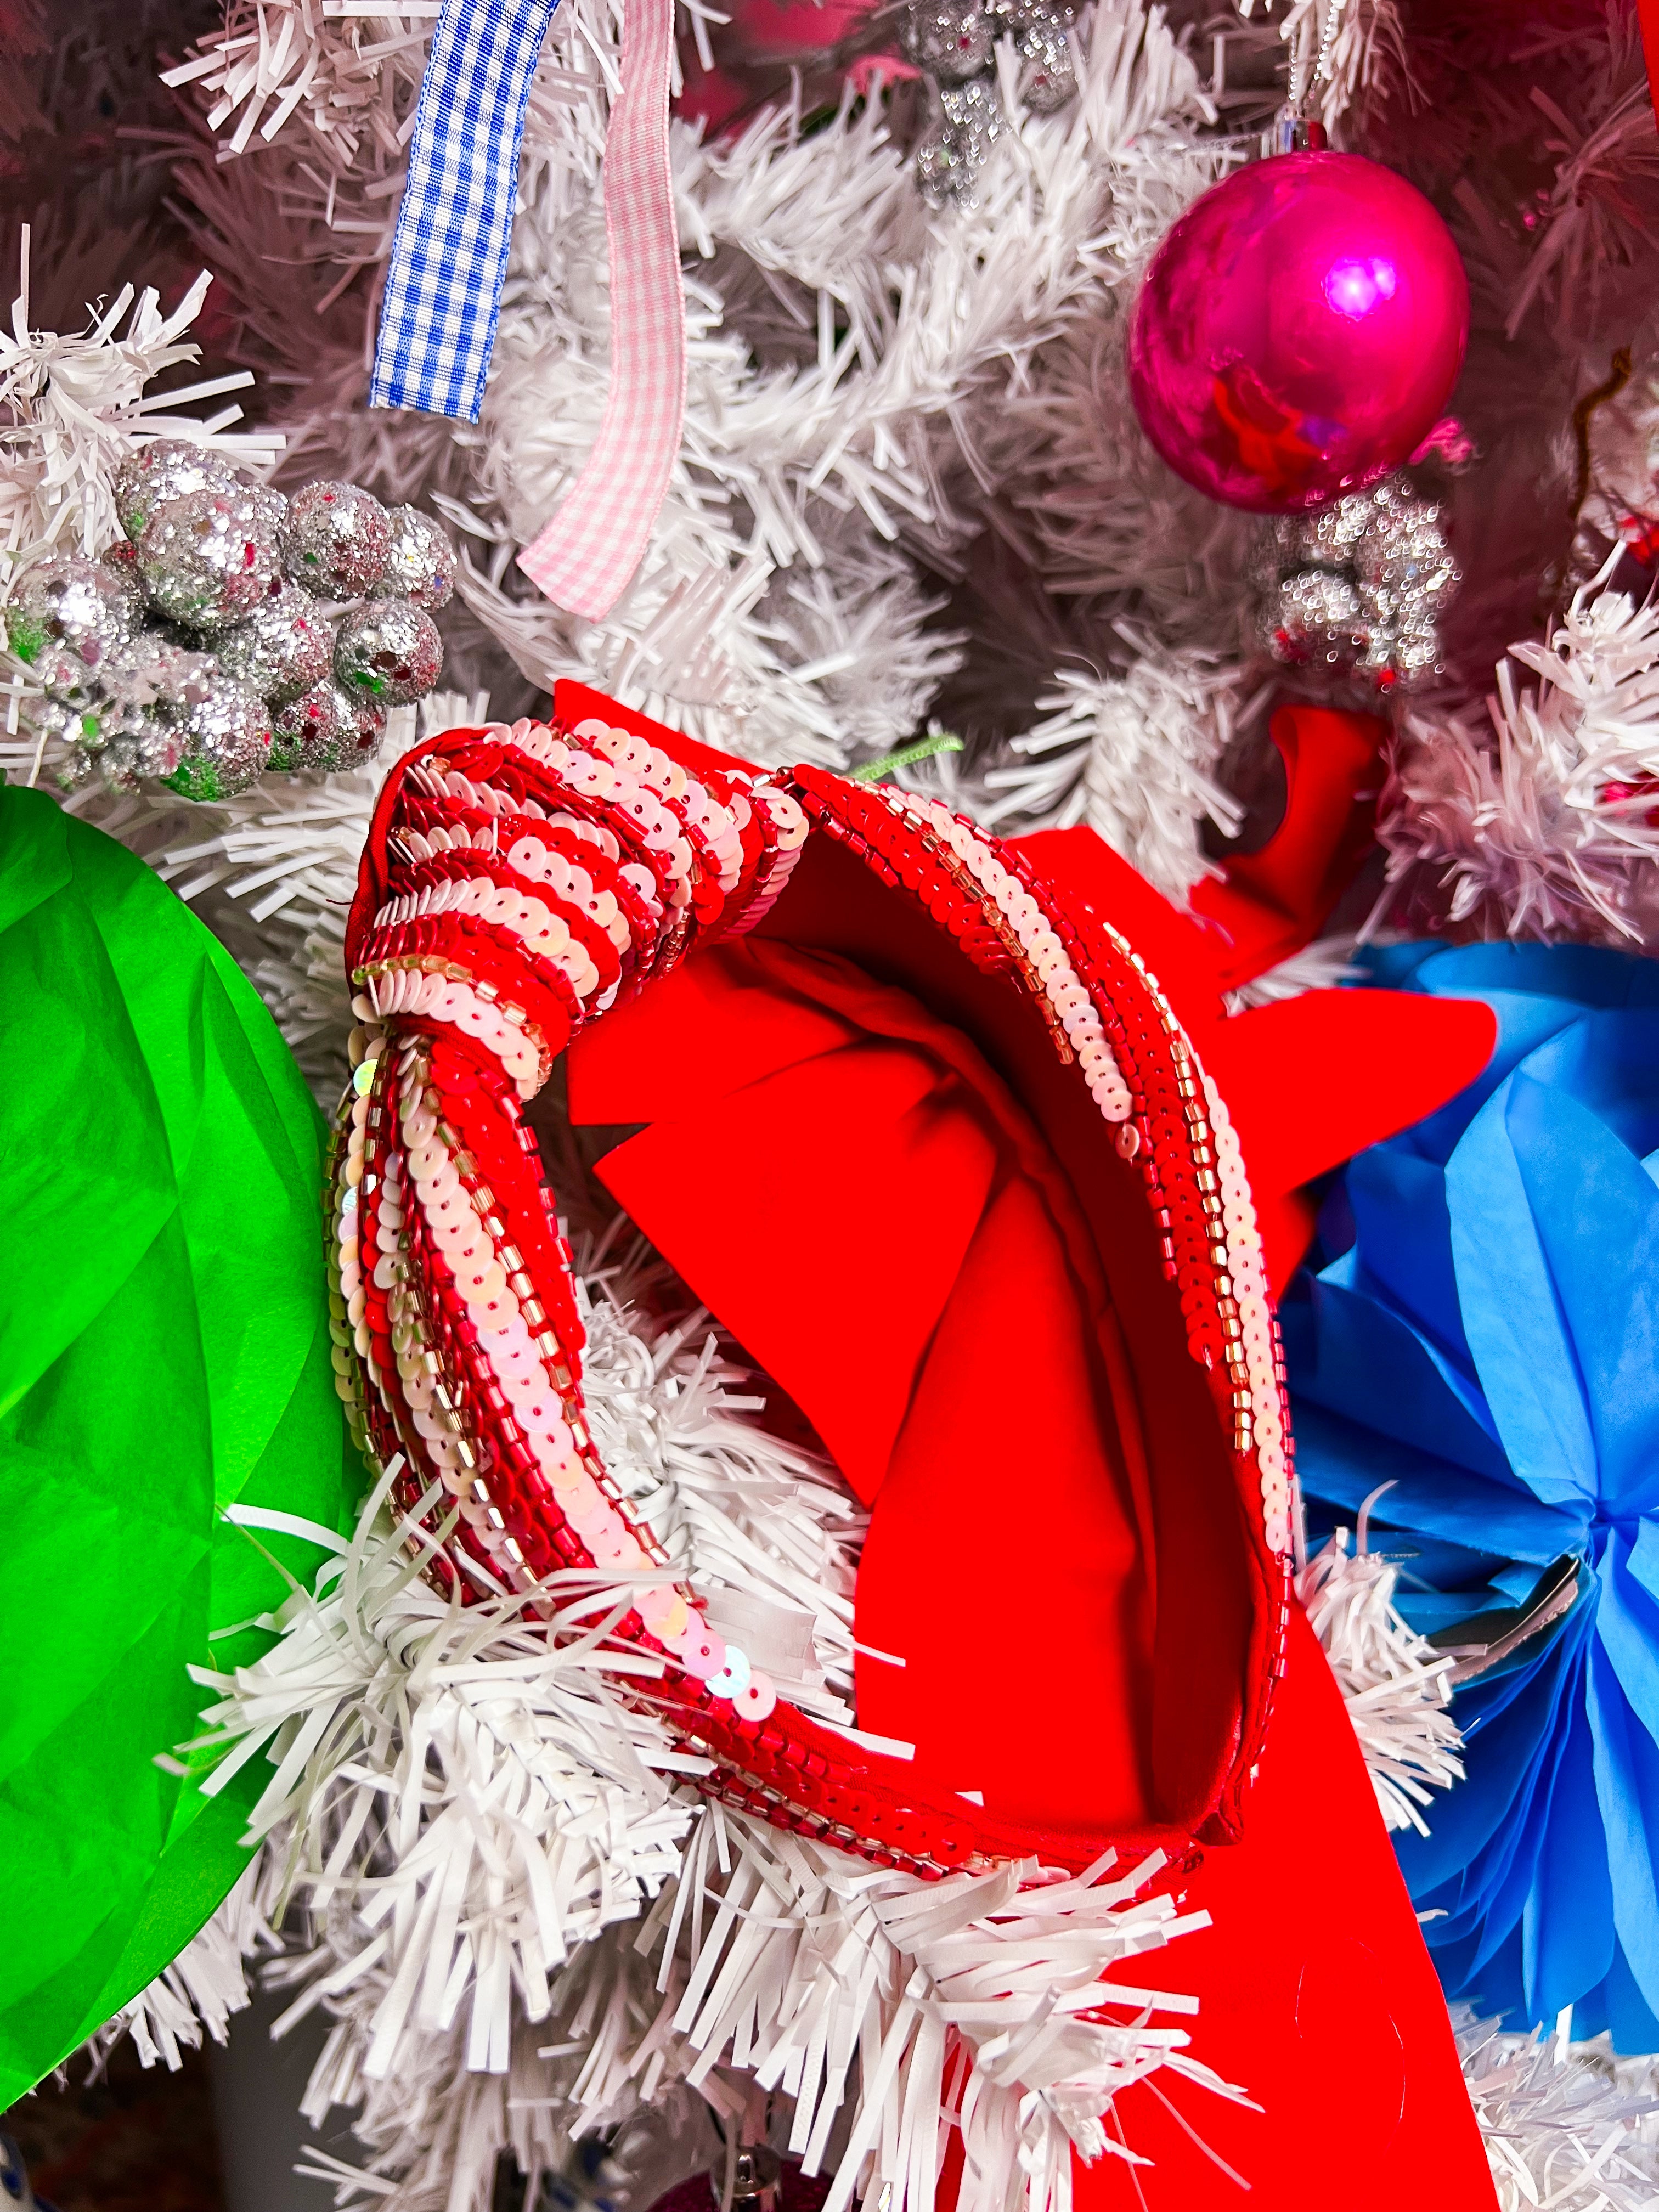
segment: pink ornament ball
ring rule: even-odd
[[[1174,471],[1215,500],[1255,512],[1287,513],[1309,509],[1379,477],[1407,459],[1443,411],[1462,369],[1468,334],[1468,283],[1454,240],[1431,203],[1395,173],[1360,156],[1323,150],[1268,156],[1237,172],[1206,193],[1174,226],[1150,264],[1131,317],[1127,354],[1132,398],[1149,439]]]

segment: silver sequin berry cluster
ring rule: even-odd
[[[909,0],[899,23],[902,52],[929,80],[932,96],[929,125],[915,152],[915,168],[921,191],[934,205],[974,206],[979,173],[1006,121],[999,91],[995,48],[1000,40],[1010,42],[1018,63],[1018,96],[1022,106],[1037,113],[1055,111],[1074,97],[1077,82],[1070,36],[1075,9],[1064,0]]]
[[[1462,579],[1447,544],[1441,507],[1398,473],[1308,514],[1276,518],[1260,550],[1255,575],[1260,642],[1280,662],[1365,684],[1383,694],[1417,688],[1443,671],[1438,623]]]
[[[453,592],[453,551],[437,526],[410,507],[389,509],[349,483],[313,482],[290,498],[241,477],[220,454],[182,440],[161,439],[137,449],[119,468],[113,489],[125,538],[97,560],[55,555],[26,569],[3,611],[9,643],[46,692],[34,720],[70,747],[56,772],[66,788],[98,778],[118,789],[155,780],[192,799],[222,799],[246,787],[265,769],[337,769],[374,757],[391,706],[411,702],[434,689],[442,668],[442,642],[432,617]]]

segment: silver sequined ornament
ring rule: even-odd
[[[432,613],[446,605],[453,594],[454,562],[452,547],[437,524],[412,507],[404,504],[387,510],[391,548],[385,573],[375,588],[381,595],[403,597]]]
[[[1025,11],[1014,29],[1014,44],[1021,63],[1018,81],[1019,99],[1033,112],[1046,113],[1056,111],[1075,96],[1078,86],[1070,36],[1072,10],[1036,6]]]
[[[354,697],[342,691],[341,696],[349,710],[346,732],[352,750],[346,765],[360,765],[374,757],[386,733],[388,716],[386,708],[361,696]]]
[[[977,204],[978,179],[991,148],[1004,128],[1004,118],[994,81],[987,77],[940,88],[933,125],[917,148],[915,159],[917,180],[924,197],[935,205],[969,210]]]
[[[214,644],[227,673],[276,707],[285,703],[324,680],[331,670],[334,640],[332,627],[312,595],[294,584],[286,583],[260,601],[247,621],[218,635]]]
[[[209,700],[223,678],[214,655],[182,646],[155,628],[146,628],[103,658],[95,672],[82,669],[78,680],[71,680],[69,662],[53,672],[61,681],[49,690],[47,708],[35,711],[36,726],[79,748],[59,773],[59,781],[70,787],[96,774],[113,788],[134,789],[141,779],[172,774],[185,745],[184,723],[194,708]]]
[[[957,6],[949,0],[911,0],[900,21],[900,45],[905,58],[944,85],[958,85],[986,70],[992,60],[993,29],[988,15],[977,5]]]
[[[1277,518],[1256,566],[1259,635],[1268,651],[1286,664],[1316,666],[1335,675],[1358,678],[1382,691],[1419,685],[1442,670],[1438,622],[1462,579],[1446,543],[1441,511],[1436,501],[1420,495],[1405,475],[1397,474],[1304,515]]]
[[[158,507],[200,490],[233,491],[240,488],[234,469],[224,454],[183,439],[159,438],[139,447],[118,465],[112,483],[118,518],[128,538],[136,542]]]
[[[137,790],[139,781],[172,775],[185,747],[185,723],[224,679],[213,653],[198,653],[155,629],[143,629],[74,680],[68,660],[52,673],[60,679],[44,710],[35,710],[35,726],[78,748],[57,776],[68,788],[98,775],[114,790]]]
[[[278,541],[260,497],[240,487],[231,492],[204,489],[156,507],[137,543],[139,569],[150,605],[158,613],[197,631],[216,632],[246,619],[282,579]]]
[[[386,720],[383,711],[350,696],[331,681],[319,685],[280,709],[274,719],[270,766],[279,769],[329,771],[362,765],[374,757]]]
[[[69,755],[56,772],[59,787],[70,791],[96,779],[112,790],[133,792],[147,781],[163,781],[175,772],[185,747],[185,736],[179,724],[155,716],[132,728],[121,730],[96,750],[89,746]]]
[[[349,483],[323,481],[307,485],[289,500],[282,552],[288,575],[319,597],[337,600],[353,600],[374,588],[385,574],[391,554],[391,530],[386,510],[369,493]]]
[[[198,801],[223,799],[245,789],[257,779],[265,767],[272,736],[270,714],[264,702],[245,686],[222,677],[205,688],[207,692],[179,719],[184,745],[174,768],[162,780],[184,797]]]
[[[433,689],[442,669],[443,649],[440,634],[428,615],[406,599],[382,599],[371,601],[344,617],[337,635],[334,659],[336,678],[349,695],[383,707],[412,702]]]
[[[76,556],[57,554],[38,562],[22,573],[3,611],[7,640],[15,657],[32,667],[54,648],[74,654],[90,669],[111,649],[129,639],[142,623],[143,603],[133,582],[109,566]]]

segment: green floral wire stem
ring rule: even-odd
[[[963,740],[949,732],[936,731],[888,755],[862,764],[848,772],[850,781],[876,783],[895,770],[941,753],[963,750]]]

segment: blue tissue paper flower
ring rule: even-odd
[[[1659,962],[1573,946],[1406,945],[1372,957],[1376,984],[1487,1001],[1500,1024],[1497,1053],[1483,1077],[1435,1115],[1351,1162],[1322,1217],[1321,1244],[1283,1310],[1299,1464],[1313,1530],[1352,1519],[1381,1484],[1372,1546],[1401,1562],[1400,1607],[1418,1630],[1461,1649],[1505,1654],[1459,1687],[1453,1712],[1466,1735],[1468,1778],[1429,1809],[1430,1834],[1397,1839],[1402,1868],[1447,1990],[1539,2024],[1572,2007],[1575,2037],[1609,2028],[1620,2051],[1659,2051]]]

